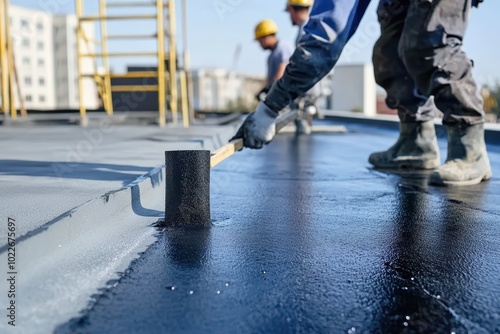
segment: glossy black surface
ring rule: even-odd
[[[369,168],[367,157],[373,151],[388,148],[395,140],[397,133],[358,126],[345,135],[316,135],[295,140],[292,135],[280,136],[264,150],[240,152],[212,171],[212,225],[210,229],[189,231],[171,228],[159,233],[159,240],[136,261],[116,286],[105,291],[82,317],[61,325],[56,332],[103,333],[500,333],[500,150],[498,146],[490,146],[490,157],[495,175],[491,181],[467,188],[445,188],[427,187],[425,173],[404,172],[404,176],[375,171]]]

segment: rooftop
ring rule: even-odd
[[[323,124],[347,125],[346,134],[319,134],[297,138],[290,134],[281,134],[265,150],[239,152],[213,169],[211,177],[212,227],[206,230],[158,229],[153,225],[162,215],[161,176],[151,193],[141,192],[139,209],[129,211],[125,205],[113,215],[99,213],[86,219],[73,215],[82,228],[65,219],[20,243],[20,254],[38,259],[39,271],[25,268],[19,288],[23,293],[19,324],[28,328],[56,329],[57,333],[139,332],[194,333],[365,333],[456,332],[491,333],[499,330],[500,291],[498,285],[500,270],[500,145],[491,143],[488,147],[494,173],[494,179],[476,186],[461,188],[429,187],[426,174],[407,171],[399,175],[372,170],[367,161],[369,153],[391,146],[397,136],[396,129],[336,117]],[[147,140],[152,149],[140,149],[140,159],[134,161],[132,150],[146,147],[145,138],[160,138],[157,133],[132,135],[134,129],[127,128],[127,135],[106,145],[93,163],[112,162],[118,171],[124,166],[152,167],[161,163],[163,144],[155,147],[159,140]],[[16,150],[16,160],[61,161],[58,157],[43,154],[40,146],[34,146],[32,158],[22,158],[21,150]],[[0,167],[3,182],[20,177],[13,168]],[[23,175],[24,180],[40,190],[42,176]],[[108,203],[93,207],[105,211],[119,198],[111,196]],[[438,131],[443,158],[447,148],[442,131]],[[134,239],[138,245],[120,249],[122,244]],[[26,210],[12,206],[9,212],[20,215]],[[13,147],[8,138],[2,138],[3,147]],[[83,239],[78,245],[72,242],[80,232]],[[46,186],[52,182],[50,176],[43,176]],[[45,248],[44,257],[32,251]],[[70,177],[57,182],[75,182]],[[44,290],[52,285],[52,295]],[[15,195],[17,190],[13,187],[8,191]],[[84,185],[88,180],[78,177]]]

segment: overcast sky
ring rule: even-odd
[[[235,66],[237,71],[250,74],[264,75],[266,55],[253,40],[253,28],[258,21],[267,18],[275,19],[280,28],[279,37],[293,43],[297,29],[291,26],[287,13],[283,11],[285,0],[188,0],[188,13],[189,35],[188,45],[191,56],[191,67],[206,67],[231,69]],[[473,9],[470,26],[464,42],[465,50],[475,63],[475,74],[478,82],[491,84],[500,80],[500,21],[497,16],[500,11],[500,0],[486,0],[479,9]],[[367,12],[358,31],[351,41],[339,63],[363,63],[371,61],[371,51],[379,32],[375,11],[378,1],[374,0]],[[11,0],[11,4],[23,6],[59,14],[74,13],[74,0]],[[155,32],[154,23],[135,23],[120,22],[111,24],[108,29],[110,34],[143,33]],[[121,41],[110,44],[110,51],[117,51],[146,49],[154,50],[154,43],[125,42]],[[124,69],[125,64],[135,64],[154,63],[153,59],[138,58],[134,59],[112,59],[113,68],[120,71]],[[86,14],[96,14],[98,0],[86,0]],[[241,54],[235,65],[233,60],[237,46],[241,44]],[[178,16],[180,20],[180,0],[177,0]],[[179,23],[177,35],[180,41],[181,28]],[[182,52],[182,42],[178,47]],[[134,13],[140,12],[134,9]]]

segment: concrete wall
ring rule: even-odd
[[[376,94],[376,85],[374,77],[372,64],[354,64],[352,65],[340,65],[335,68],[332,79],[331,109],[335,110],[348,111],[358,111],[371,116],[376,115],[376,105],[377,101]]]

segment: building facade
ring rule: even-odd
[[[19,82],[21,93],[27,109],[40,110],[79,109],[77,62],[77,38],[76,34],[77,20],[74,15],[54,15],[41,11],[15,6],[10,6],[9,18],[10,30],[13,42],[13,50],[17,75]],[[99,101],[96,86],[92,78],[85,78],[83,84],[83,90],[86,109],[96,109],[99,105]],[[95,73],[91,59],[84,61],[82,67],[83,73]],[[88,23],[83,26],[87,36],[94,37],[94,24]],[[83,51],[93,52],[93,45],[82,45]],[[19,106],[16,89],[16,105]]]
[[[191,72],[193,92],[193,102],[195,111],[204,112],[230,112],[235,111],[246,112],[251,111],[256,107],[257,103],[255,96],[265,86],[265,79],[261,77],[234,73],[223,69],[198,69]],[[333,84],[333,74],[330,74],[324,78],[319,86],[318,97],[316,101],[316,106],[321,109],[332,109],[333,104],[332,91],[336,88]]]
[[[266,81],[261,77],[239,74],[221,69],[199,69],[194,70],[190,73],[192,82],[193,98],[193,103],[195,111],[206,112],[241,111],[248,111],[246,110],[234,110],[237,109],[246,109],[254,107],[256,103],[255,96],[262,88]]]
[[[330,104],[330,109],[341,111],[352,111],[361,112],[369,116],[374,116],[377,112],[377,87],[374,76],[373,68],[373,64],[348,64],[344,65],[337,65],[332,77],[332,92]]]

